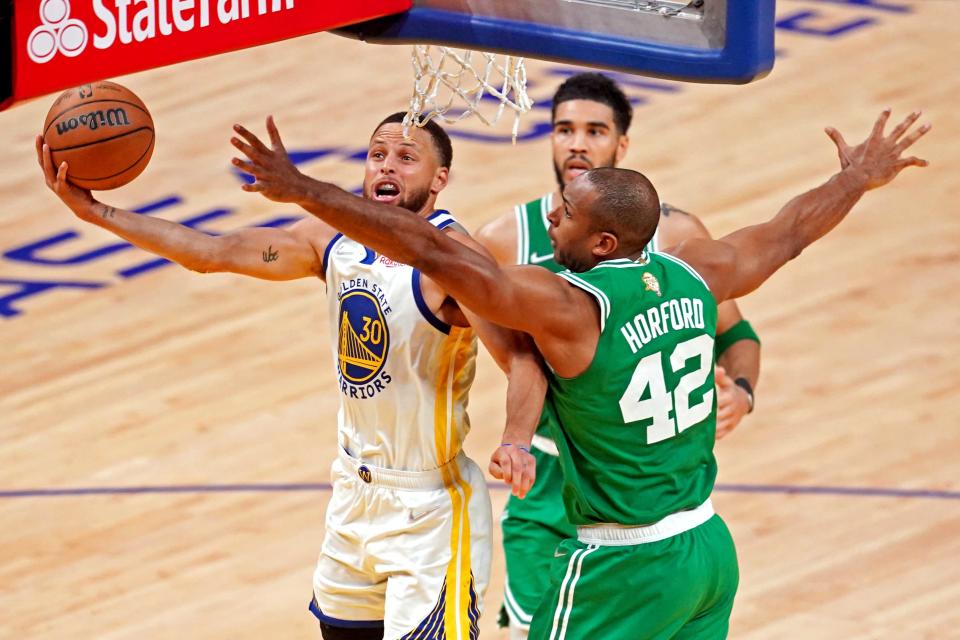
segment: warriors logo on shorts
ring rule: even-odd
[[[338,365],[342,392],[352,397],[364,399],[372,396],[383,389],[390,379],[386,373],[382,373],[388,355],[390,338],[388,326],[381,306],[373,292],[360,288],[347,291],[340,299],[338,345]]]

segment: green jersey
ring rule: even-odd
[[[554,261],[554,251],[546,230],[551,226],[547,216],[553,207],[554,194],[552,192],[537,199],[521,205],[516,205],[514,210],[517,224],[517,244],[516,265],[538,265],[546,268],[555,273],[562,272],[565,268]],[[646,247],[648,251],[658,251],[658,232]]]
[[[555,413],[551,426],[564,475],[563,500],[571,524],[618,523],[626,525],[651,524],[674,512],[695,508],[710,497],[717,472],[713,452],[716,412],[713,348],[718,306],[702,278],[684,262],[666,254],[646,253],[638,262],[622,259],[606,261],[586,273],[563,272],[559,275],[595,298],[600,309],[601,332],[594,359],[586,371],[573,379],[551,376],[544,419]]]
[[[517,250],[516,265],[539,265],[557,274],[566,269],[554,260],[554,251],[547,231],[551,224],[547,217],[553,207],[554,193],[551,192],[535,200],[514,206],[517,226]],[[543,439],[553,438],[549,425],[550,419],[549,411],[544,411],[537,428],[538,443],[543,443]],[[646,247],[647,251],[658,251],[658,230]],[[551,448],[548,442],[547,447]]]

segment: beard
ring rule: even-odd
[[[558,246],[554,252],[554,260],[562,266],[575,273],[580,273],[591,270],[592,266],[588,261],[583,260],[572,254],[561,250]]]
[[[397,205],[416,214],[420,212],[430,197],[430,188],[427,187],[419,191],[412,191],[405,195]]]
[[[599,164],[595,164],[589,161],[587,157],[581,154],[573,154],[565,159],[564,164],[568,161],[574,158],[581,159],[592,168],[609,167],[616,167],[616,152],[615,150],[606,161]],[[563,166],[554,160],[553,166],[557,183],[561,193],[565,185],[563,181]]]

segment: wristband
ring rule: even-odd
[[[749,405],[748,414],[754,410],[754,396],[752,387],[746,377],[739,377],[734,380],[734,384],[742,388],[747,394]]]
[[[741,340],[750,340],[760,344],[760,340],[756,332],[747,320],[742,319],[724,332],[717,335],[715,341],[714,349],[715,357],[718,358],[735,343]]]
[[[522,446],[518,446],[519,449],[529,454],[530,452],[529,448]],[[501,442],[500,447],[504,447],[515,446],[511,443],[502,443]]]

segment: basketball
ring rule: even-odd
[[[53,163],[56,167],[65,160],[68,164],[68,180],[77,186],[93,190],[109,190],[125,185],[138,176],[148,164],[153,151],[155,138],[153,121],[145,105],[132,91],[117,83],[102,81],[67,90],[58,97],[48,112],[43,128],[43,140],[51,149]]]

